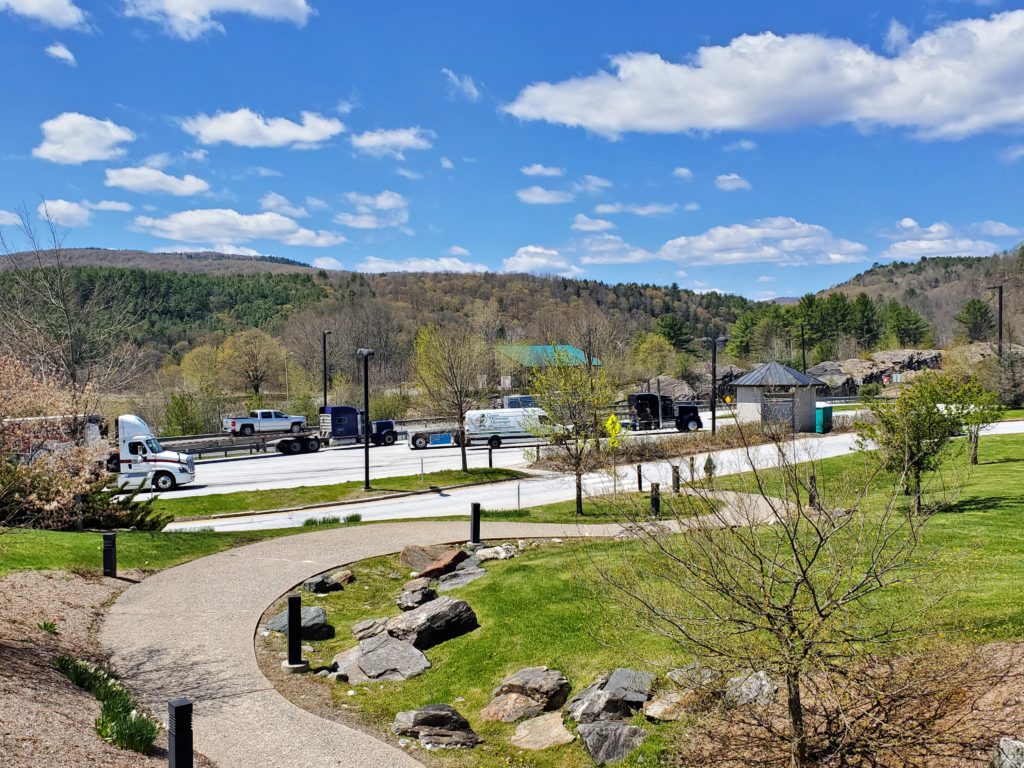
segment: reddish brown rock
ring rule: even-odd
[[[541,713],[544,706],[536,700],[518,693],[506,693],[495,698],[480,711],[480,719],[484,721],[503,722],[510,723],[528,717],[532,717]]]
[[[428,566],[443,555],[451,551],[450,547],[443,545],[419,546],[421,545],[410,545],[404,547],[400,555],[400,562],[404,565],[414,570],[419,571]]]
[[[422,569],[419,573],[420,578],[437,578],[454,570],[459,563],[468,558],[468,553],[460,549],[452,549],[448,550],[429,565]]]

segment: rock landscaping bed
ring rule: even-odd
[[[161,730],[148,756],[118,748],[104,741],[96,732],[96,722],[102,707],[93,694],[80,688],[54,667],[55,658],[65,656],[93,663],[102,662],[95,636],[105,608],[131,582],[57,571],[13,572],[0,579],[0,657],[3,666],[0,675],[0,752],[7,768],[55,768],[67,766],[101,766],[105,768],[164,768],[167,764],[165,731]],[[215,764],[198,755],[195,765],[210,768]]]

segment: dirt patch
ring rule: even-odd
[[[54,571],[29,571],[12,573],[0,578],[0,753],[11,768],[78,768],[82,766],[102,766],[106,768],[153,768],[167,766],[166,733],[162,733],[151,755],[146,756],[109,745],[96,734],[94,724],[101,707],[91,694],[78,688],[52,667],[54,657],[63,654],[102,663],[97,634],[106,607],[131,583],[132,573],[116,579]],[[54,622],[57,634],[52,634],[39,627],[42,622]],[[197,755],[196,765],[213,768],[214,763]]]

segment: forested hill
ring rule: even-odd
[[[77,249],[63,252],[75,288],[87,297],[99,283],[114,284],[139,318],[132,339],[178,358],[191,348],[212,338],[256,326],[276,335],[287,335],[290,324],[312,316],[345,316],[349,310],[370,302],[402,329],[402,337],[410,341],[417,328],[431,322],[472,322],[495,339],[557,341],[565,335],[566,307],[575,301],[603,316],[623,339],[651,328],[660,316],[673,315],[682,321],[685,336],[721,335],[752,302],[740,296],[696,293],[671,286],[634,283],[609,285],[601,282],[519,274],[390,273],[372,274],[321,270],[289,260],[211,254],[153,254],[140,251]],[[0,291],[11,290],[11,277],[0,267]]]
[[[895,299],[921,313],[931,323],[936,343],[947,344],[961,329],[955,317],[970,299],[977,298],[987,301],[995,311],[994,292],[987,287],[1004,284],[1004,296],[1006,329],[1019,339],[1024,331],[1024,246],[1011,251],[988,257],[947,257],[925,258],[915,263],[876,264],[870,269],[822,293],[841,292],[852,298],[862,292],[873,298]]]

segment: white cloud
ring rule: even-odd
[[[447,254],[453,256],[467,256],[471,255],[470,250],[458,245],[454,245],[448,249]]]
[[[228,13],[243,13],[266,19],[291,22],[302,28],[314,11],[305,0],[126,0],[124,15],[140,18],[161,24],[169,34],[191,41],[211,31],[224,32],[224,26],[212,17]]]
[[[57,163],[76,165],[95,160],[106,160],[122,156],[126,151],[119,145],[136,140],[136,135],[132,131],[109,120],[102,120],[75,112],[66,112],[42,123],[43,142],[32,150],[32,156]]]
[[[449,170],[453,169],[454,165],[452,161],[448,157],[442,156],[440,159],[440,164],[443,169]]]
[[[426,150],[432,147],[432,140],[436,135],[417,126],[408,128],[396,129],[384,129],[368,131],[350,137],[351,144],[359,152],[376,157],[392,157],[399,160],[404,160],[404,152],[411,150]]]
[[[6,11],[38,21],[60,29],[86,28],[87,24],[85,12],[69,0],[0,0],[0,11]]]
[[[223,143],[244,147],[289,147],[299,149],[318,148],[322,143],[346,130],[344,124],[339,120],[308,111],[300,112],[300,123],[281,117],[267,118],[247,108],[242,108],[231,112],[220,111],[213,115],[200,114],[181,120],[181,128],[204,145]]]
[[[760,275],[756,280],[756,282],[761,284],[774,283],[776,279],[775,277],[767,275]]]
[[[308,209],[321,210],[328,208],[328,203],[320,198],[313,196],[307,196],[305,199],[305,204]]]
[[[412,180],[419,180],[423,178],[423,174],[414,171],[403,167],[399,167],[396,171],[397,174],[405,178]]]
[[[295,246],[332,247],[344,243],[347,239],[340,234],[324,230],[316,231],[302,227],[292,219],[276,212],[264,212],[256,214],[244,214],[232,209],[194,209],[174,213],[164,218],[136,217],[134,221],[136,227],[154,236],[177,241],[196,243],[234,244],[255,240],[272,240]]]
[[[470,75],[459,75],[447,68],[443,68],[440,72],[446,76],[450,96],[454,98],[460,96],[474,102],[478,101],[481,95],[480,91],[473,79]]]
[[[573,182],[572,187],[574,192],[594,195],[608,189],[612,186],[612,182],[606,179],[591,174],[587,174],[579,181]]]
[[[684,167],[677,167],[673,169],[672,174],[675,177],[683,180],[690,181],[694,179],[694,174],[691,169]]]
[[[1010,164],[1014,163],[1023,158],[1024,158],[1024,144],[1018,144],[1007,147],[998,155],[1003,162]]]
[[[342,263],[337,259],[333,257],[319,257],[321,258],[314,259],[312,263],[314,267],[327,270],[341,270],[343,267]]]
[[[678,204],[674,203],[669,204],[657,203],[650,203],[641,205],[617,202],[615,203],[606,203],[595,206],[595,213],[605,215],[609,215],[623,213],[629,213],[640,216],[653,216],[666,214],[674,212],[678,208]]]
[[[584,264],[622,264],[647,262],[656,259],[657,255],[644,249],[633,246],[620,237],[609,234],[589,236],[583,240],[578,249],[583,253],[579,261]]]
[[[61,199],[42,201],[37,208],[38,215],[43,221],[48,218],[58,225],[65,227],[76,227],[88,225],[91,221],[92,214],[90,209],[82,204]]]
[[[489,268],[484,264],[468,262],[461,259],[452,257],[430,258],[413,258],[402,260],[391,260],[370,256],[358,266],[359,271],[376,273],[393,272],[438,272],[471,273],[488,272]]]
[[[529,176],[558,177],[565,175],[565,169],[561,167],[546,166],[540,163],[536,163],[519,168],[522,174]]]
[[[892,19],[886,33],[884,44],[884,48],[887,53],[894,54],[901,53],[910,43],[910,32],[908,28],[896,19]]]
[[[206,149],[198,148],[194,150],[184,152],[183,155],[186,159],[198,162],[205,162],[208,157],[208,152]]]
[[[914,260],[922,257],[949,256],[989,255],[999,250],[996,244],[988,241],[971,239],[960,235],[952,225],[947,222],[940,221],[924,228],[914,218],[906,217],[897,222],[894,230],[881,233],[894,241],[881,255],[885,258],[907,260]]]
[[[105,186],[120,188],[140,193],[165,193],[177,196],[188,196],[203,193],[209,189],[209,185],[205,180],[190,174],[180,177],[168,174],[154,167],[130,167],[117,169],[105,169]]]
[[[92,203],[88,201],[83,201],[82,205],[92,210],[122,212],[129,212],[133,210],[133,206],[126,202],[120,201],[102,200],[96,203]]]
[[[739,175],[734,173],[718,175],[715,180],[715,185],[719,190],[726,191],[751,190],[752,186],[746,179]]]
[[[724,146],[722,151],[731,152],[741,151],[746,152],[755,150],[758,146],[757,143],[749,139],[741,139]]]
[[[303,218],[309,215],[303,207],[292,205],[290,201],[284,196],[274,192],[267,192],[260,200],[260,206],[263,211],[273,211],[294,218]]]
[[[990,237],[1014,237],[1022,234],[1022,229],[999,221],[989,220],[974,224],[974,228],[981,234]]]
[[[533,186],[517,190],[516,195],[519,200],[523,203],[531,205],[539,205],[562,204],[570,202],[574,199],[574,195],[570,192],[559,190],[553,190],[535,185]]]
[[[612,222],[604,219],[597,219],[589,217],[583,213],[579,213],[574,217],[571,228],[578,231],[591,232],[599,232],[614,229],[616,225]]]
[[[337,104],[335,108],[335,111],[342,115],[348,115],[356,108],[357,104],[354,100],[341,99]]]
[[[658,252],[658,257],[694,265],[720,265],[767,262],[788,265],[804,264],[810,261],[820,263],[843,263],[862,260],[867,249],[863,244],[835,237],[823,226],[804,223],[790,217],[770,217],[755,220],[749,223],[714,227],[699,235],[679,237],[666,242]]]
[[[379,229],[393,227],[403,227],[409,221],[408,200],[400,194],[389,190],[386,190],[376,195],[368,195],[352,192],[346,195],[347,200],[355,206],[355,212],[341,212],[334,217],[335,222],[351,228],[362,229]]]
[[[528,245],[518,248],[514,256],[504,259],[503,264],[503,271],[510,272],[523,272],[541,274],[553,274],[565,277],[573,277],[582,274],[583,270],[576,266],[571,264],[556,250],[534,245]]]
[[[256,166],[251,169],[251,173],[259,177],[264,178],[282,177],[284,175],[277,170],[261,166]]]
[[[695,202],[688,202],[683,206],[683,210],[687,212],[692,212],[700,210],[701,207],[699,203]]]
[[[0,226],[20,226],[21,220],[19,216],[12,212],[0,209]]]
[[[149,155],[141,161],[141,165],[148,168],[163,169],[167,167],[172,163],[172,159],[169,153],[163,152]]]
[[[778,35],[770,32],[740,35],[724,46],[703,46],[679,64],[652,53],[634,52],[613,56],[610,70],[553,83],[539,82],[526,86],[505,110],[518,118],[581,127],[612,139],[631,131],[661,133],[770,130],[845,123],[863,129],[879,126],[909,129],[919,139],[957,139],[987,131],[1020,128],[1024,120],[1024,91],[1018,86],[1024,77],[1024,9],[980,19],[953,20],[911,41],[895,56],[880,55],[850,40],[810,34]]]
[[[54,43],[45,48],[45,53],[51,57],[66,64],[73,67],[77,65],[76,59],[71,51],[63,43]]]

